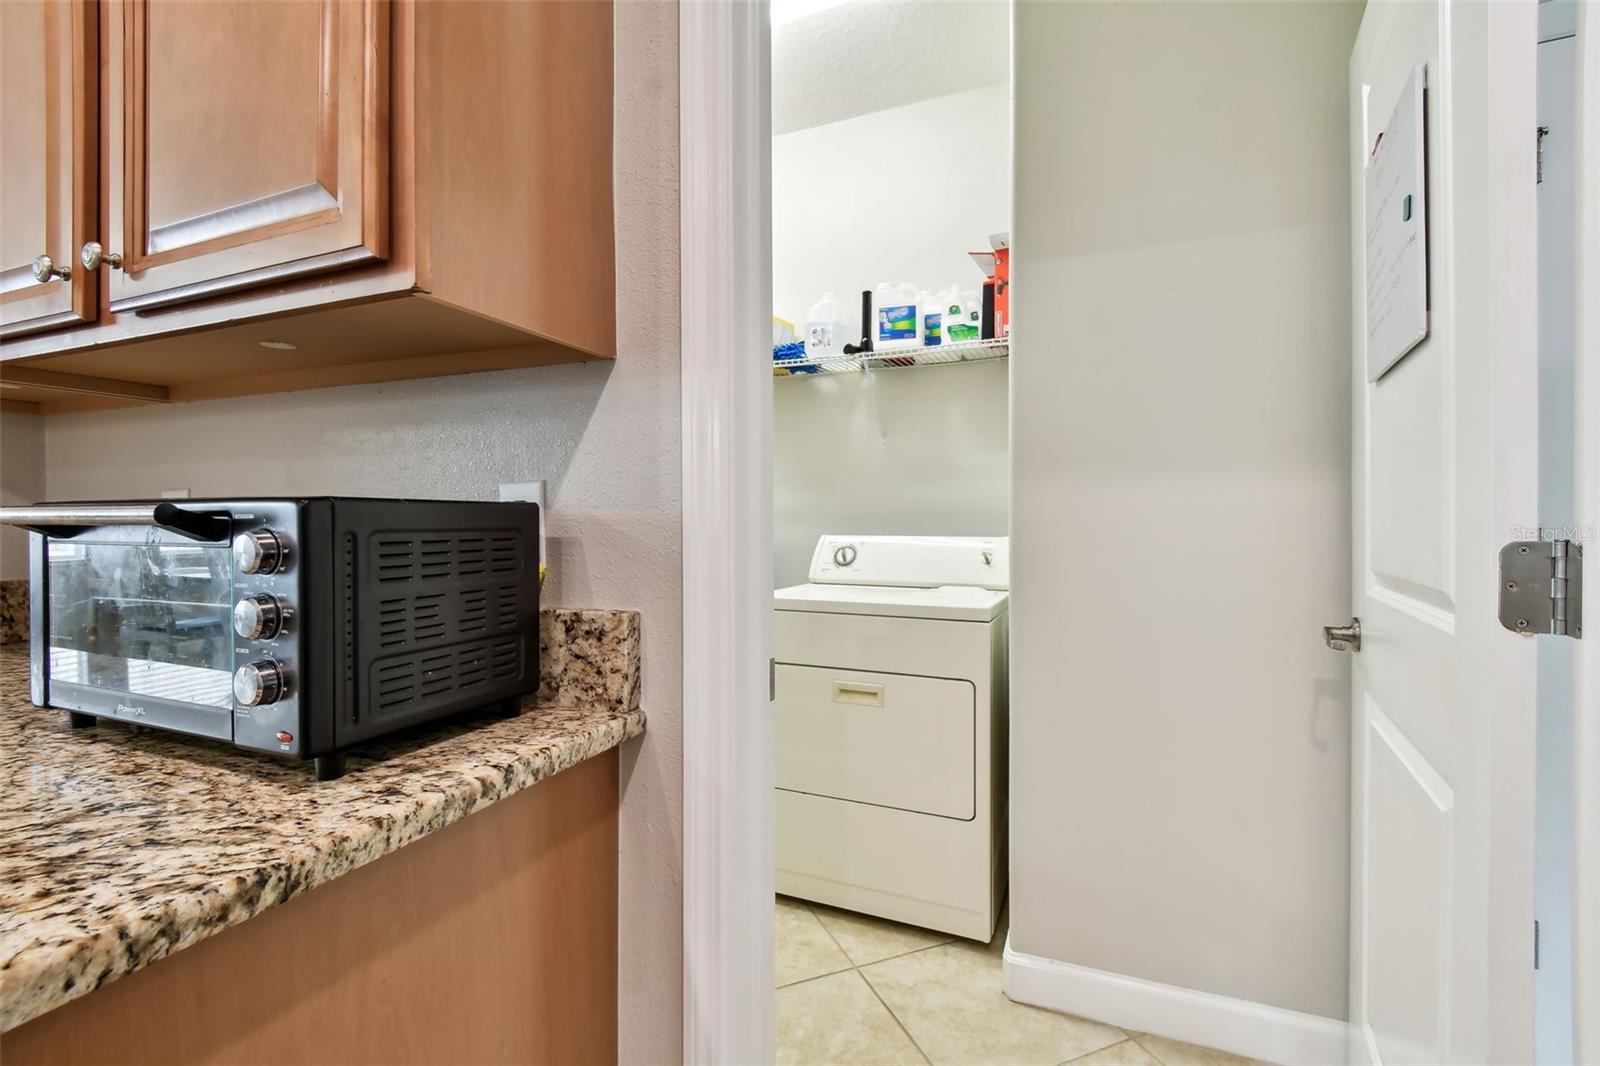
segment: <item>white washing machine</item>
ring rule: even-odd
[[[777,724],[777,889],[780,893],[986,942],[993,936],[1004,889],[1009,552],[1007,538],[825,535],[817,542],[807,583],[776,591],[774,624]]]

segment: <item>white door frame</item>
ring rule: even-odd
[[[773,568],[770,330],[771,300],[771,175],[769,18],[767,0],[687,1],[679,5],[683,578],[683,917],[684,1059],[691,1063],[762,1063],[773,1057],[774,728],[768,692]]]
[[[1590,571],[1584,594],[1584,612],[1590,619],[1600,617],[1600,297],[1600,165],[1600,107],[1600,11],[1591,4],[1579,4],[1578,20],[1577,197],[1578,201],[1577,290],[1579,295],[1577,345],[1579,515]],[[1600,632],[1592,625],[1581,650],[1574,722],[1574,931],[1573,958],[1575,1057],[1579,1062],[1600,1062]]]

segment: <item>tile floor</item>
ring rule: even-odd
[[[783,1066],[841,1066],[847,1064],[924,1064],[966,1066],[973,1064],[1101,1064],[1105,1066],[1238,1066],[1252,1062],[1229,1054],[1010,1002],[1002,992],[1001,960],[1007,920],[991,944],[985,945],[779,896],[776,910],[777,1062]]]

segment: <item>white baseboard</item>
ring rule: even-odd
[[[1288,1066],[1342,1066],[1347,1060],[1347,1025],[1341,1021],[1220,995],[1145,980],[1013,951],[1008,935],[1004,956],[1004,986],[1006,995],[1015,1001]]]

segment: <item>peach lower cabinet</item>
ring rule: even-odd
[[[616,1056],[617,760],[613,750],[319,888],[0,1035],[5,1063],[340,1062],[612,1062]]]
[[[18,656],[8,649],[0,666],[0,755],[7,793],[0,803],[0,1056],[8,1066],[38,1063],[610,1062],[616,1060],[618,745],[644,731],[639,710],[533,706],[516,720],[456,723],[373,752],[337,782],[316,783],[305,766],[240,753],[221,745],[111,726],[73,732],[62,713],[30,707],[16,687]]]

